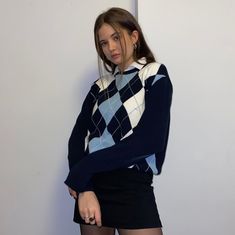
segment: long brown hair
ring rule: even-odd
[[[98,16],[96,19],[94,27],[94,36],[96,49],[98,54],[102,60],[103,62],[104,68],[109,72],[115,73],[114,72],[116,65],[109,61],[104,54],[100,44],[99,41],[98,32],[104,23],[108,24],[113,27],[115,31],[118,31],[118,29],[126,29],[129,34],[131,35],[131,33],[135,30],[138,32],[139,36],[133,56],[134,61],[138,62],[139,58],[145,57],[146,59],[147,64],[151,62],[155,62],[155,59],[153,54],[147,44],[140,26],[134,16],[129,12],[128,11],[121,8],[113,7]],[[111,72],[110,70],[111,67]]]

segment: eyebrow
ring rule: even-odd
[[[120,33],[118,32],[113,32],[115,33],[111,34],[111,38],[112,37],[117,35],[120,36]],[[101,43],[105,41],[104,39],[103,39],[98,42]]]

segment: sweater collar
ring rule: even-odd
[[[142,58],[137,61],[139,62],[135,62],[135,61],[129,65],[127,69],[126,68],[122,74],[131,73],[133,71],[142,69],[143,67],[146,63],[146,59],[147,58],[143,57]],[[115,69],[114,74],[115,77],[117,74],[121,74],[121,72],[119,70],[118,65]]]

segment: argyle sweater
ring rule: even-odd
[[[155,174],[160,174],[165,157],[169,131],[170,117],[170,111],[172,95],[172,85],[166,67],[162,64],[156,62],[145,65],[134,62],[130,67],[121,74],[120,74],[117,68],[114,74],[95,81],[84,101],[82,108],[72,132],[69,142],[68,158],[70,171],[64,183],[78,192],[92,190],[92,177],[95,173],[112,170],[125,167],[132,168]],[[144,63],[145,59],[138,61]]]

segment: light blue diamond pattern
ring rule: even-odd
[[[116,76],[116,85],[118,90],[120,90],[128,84],[131,80],[137,73],[137,72],[135,73],[127,74],[124,76],[123,76],[120,74]]]
[[[156,167],[156,159],[155,154],[153,154],[151,155],[145,159],[150,168],[152,169],[153,173],[153,174],[157,174],[158,172],[157,168]]]
[[[113,140],[112,136],[107,130],[107,128],[106,128],[103,133],[102,136],[93,138],[94,139],[90,140],[89,145],[89,152],[91,153],[96,151],[102,149],[109,147],[115,144],[114,140]]]
[[[106,123],[107,126],[108,124],[118,109],[121,107],[122,103],[120,99],[120,96],[118,92],[116,94],[111,97],[107,100],[102,103],[99,107],[99,110],[104,119]]]
[[[154,83],[158,81],[160,79],[167,76],[163,75],[156,75],[152,83],[153,86],[154,84]]]

